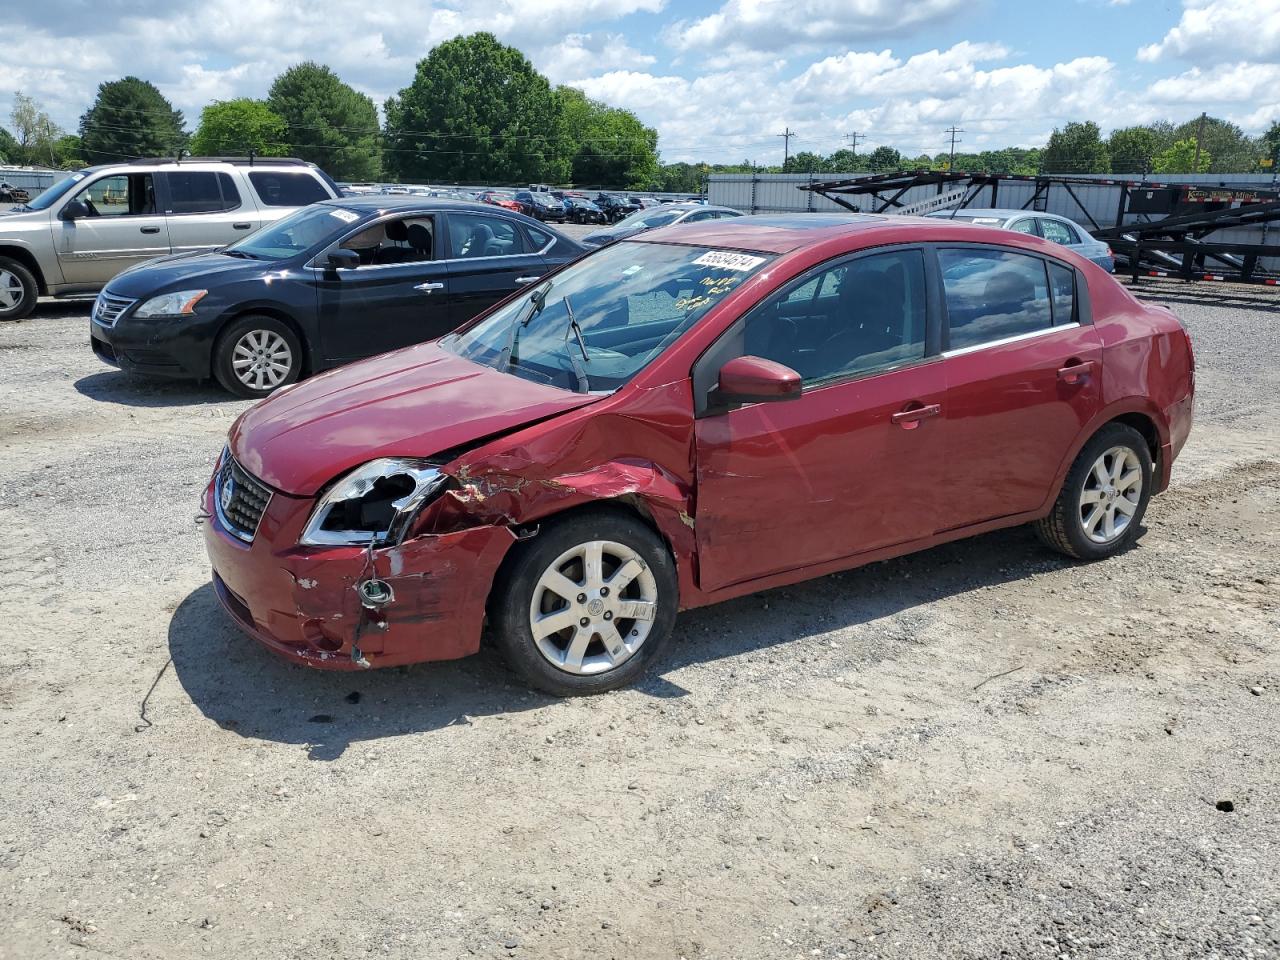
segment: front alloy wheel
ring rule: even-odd
[[[635,680],[659,654],[672,633],[678,606],[678,588],[674,562],[663,540],[645,523],[621,509],[589,508],[544,522],[538,535],[513,547],[491,593],[489,610],[494,640],[511,666],[532,685],[557,696],[593,694],[623,686]]]
[[[298,379],[302,365],[302,348],[297,336],[292,329],[279,319],[264,315],[250,315],[238,319],[220,334],[214,348],[213,371],[220,384],[229,391],[243,397],[261,398]]]

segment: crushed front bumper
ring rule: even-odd
[[[298,546],[298,538],[315,501],[273,492],[250,543],[232,534],[218,520],[212,482],[204,492],[204,539],[213,569],[213,587],[227,612],[242,630],[282,657],[313,667],[343,670],[462,658],[478,650],[488,594],[499,564],[516,537],[506,527],[486,526],[411,539],[399,546],[371,550],[355,547],[318,548]],[[362,606],[356,587],[371,576],[384,580],[393,587],[394,599],[377,613]],[[359,656],[352,657],[358,634]]]

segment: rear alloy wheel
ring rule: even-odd
[[[36,304],[39,294],[37,281],[28,268],[19,262],[8,258],[0,258],[0,321],[9,321],[20,320],[32,312]]]
[[[491,606],[497,641],[509,663],[534,686],[558,696],[598,693],[625,685],[639,676],[658,654],[672,632],[678,604],[675,567],[661,539],[646,525],[617,511],[592,510],[549,524],[535,539],[519,546],[497,588]]]
[[[1104,559],[1120,551],[1135,538],[1150,497],[1153,471],[1151,456],[1146,441],[1137,431],[1123,424],[1110,424],[1093,437],[1081,451],[1068,474],[1058,499],[1049,515],[1036,523],[1036,532],[1048,546],[1074,558],[1088,560]]]
[[[228,390],[242,397],[261,398],[298,379],[301,367],[301,348],[296,336],[288,326],[270,316],[249,316],[236,321],[219,338],[215,349],[214,372],[219,382]]]

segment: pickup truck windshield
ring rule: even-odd
[[[577,390],[583,382],[574,368],[580,365],[588,391],[615,391],[651,362],[723,298],[773,259],[760,254],[669,244],[624,242],[613,244],[578,261],[471,326],[441,339],[440,346],[462,357],[528,379]]]

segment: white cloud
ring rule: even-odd
[[[1184,9],[1177,25],[1170,29],[1161,41],[1140,48],[1137,55],[1140,61],[1153,62],[1168,57],[1176,57],[1204,64],[1224,63],[1240,60],[1268,61],[1280,58],[1280,0],[1184,0]]]
[[[789,46],[829,46],[908,33],[924,25],[935,25],[939,19],[970,5],[962,0],[848,0],[727,0],[717,12],[696,20],[676,22],[666,33],[667,41],[678,50],[712,50],[739,47],[776,53]]]
[[[574,78],[612,70],[627,70],[653,65],[655,57],[643,53],[629,45],[625,37],[619,34],[588,34],[568,34],[558,43],[544,48],[530,56],[534,63],[554,83],[562,83]]]
[[[1155,81],[1147,92],[1152,98],[1165,103],[1242,103],[1251,101],[1262,109],[1280,114],[1280,64],[1245,63],[1224,64],[1205,70],[1195,67],[1181,74]]]

